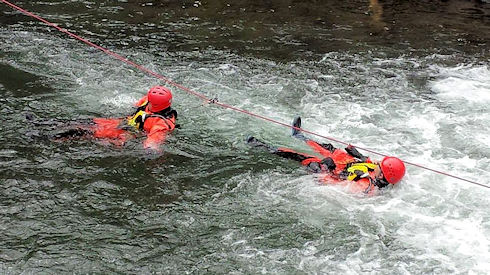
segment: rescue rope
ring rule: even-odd
[[[209,98],[203,94],[192,90],[142,66],[118,54],[98,45],[67,30],[62,28],[51,22],[5,0],[0,0],[2,2],[26,15],[36,19],[56,29],[65,34],[103,52],[137,69],[163,81],[170,85],[204,100],[211,104],[217,105],[223,108],[228,109],[276,124],[290,128],[300,130],[305,133],[339,143],[346,145],[351,145],[349,143],[330,137],[315,133],[301,128],[301,129],[279,121],[242,109],[218,101],[218,98]],[[490,186],[460,177],[441,171],[426,167],[422,165],[403,160],[404,163],[450,177],[490,189]],[[386,157],[387,155],[365,148],[353,146],[357,148],[379,156]]]

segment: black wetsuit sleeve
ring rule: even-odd
[[[365,161],[369,158],[360,153],[354,146],[350,146],[350,145],[344,149],[350,155],[356,158],[362,160],[360,161]]]
[[[279,149],[272,153],[285,158],[301,162],[306,159],[311,158],[311,157],[295,152],[287,151],[283,151]]]

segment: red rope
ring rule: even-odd
[[[330,137],[324,136],[304,129],[300,129],[285,123],[242,109],[211,99],[202,94],[192,90],[165,77],[138,64],[109,50],[91,42],[88,40],[70,32],[34,14],[11,3],[5,0],[0,0],[11,7],[56,29],[90,46],[100,50],[105,53],[152,76],[164,81],[168,84],[209,102],[225,108],[267,121],[290,128],[300,130],[311,135],[319,137],[345,145],[349,145],[349,143]],[[456,176],[452,175],[448,173],[429,168],[418,164],[402,160],[404,163],[424,169],[443,175],[464,181],[484,187],[490,188],[490,186]],[[369,149],[355,146],[356,148],[381,156],[385,157],[386,155]]]

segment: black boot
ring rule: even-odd
[[[73,129],[69,129],[63,132],[58,133],[53,135],[53,139],[77,138],[81,138],[87,136],[89,136],[94,133],[93,132],[89,130],[79,128],[75,128]]]
[[[256,138],[252,136],[248,136],[246,139],[247,144],[248,144],[251,146],[265,149],[270,152],[273,153],[277,152],[278,149],[270,145],[265,143],[266,142],[261,141]]]
[[[292,136],[301,140],[306,140],[306,138],[301,132],[301,118],[298,116],[293,119],[292,126],[296,128],[292,128]]]

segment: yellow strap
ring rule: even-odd
[[[148,104],[148,100],[145,100],[143,103],[138,106],[139,107],[140,107],[144,106]]]
[[[355,171],[360,171],[364,174],[368,173],[371,169],[371,171],[375,169],[378,165],[377,164],[369,163],[356,163],[347,168],[347,172],[349,173],[347,179],[349,180],[353,180],[357,177],[357,173],[356,175]]]
[[[147,113],[143,110],[141,110],[139,111],[131,117],[130,116],[127,120],[127,125],[131,126],[137,129],[141,128],[140,127],[140,122],[137,122],[138,117],[141,117],[141,121],[143,121],[143,116]]]
[[[355,163],[349,167],[347,171],[352,172],[350,171],[358,170],[362,170],[360,171],[366,172],[370,170],[374,170],[378,165],[373,163]]]

